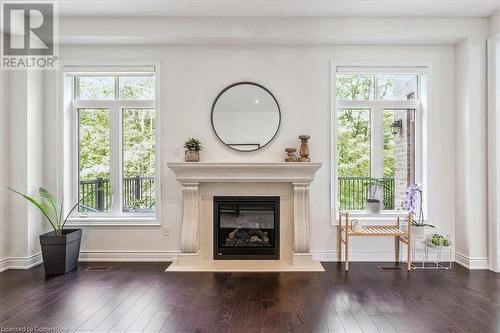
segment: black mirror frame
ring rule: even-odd
[[[218,94],[213,103],[211,109],[211,124],[213,131],[220,142],[224,144],[227,147],[233,150],[240,152],[251,152],[259,150],[265,147],[271,143],[276,137],[281,127],[281,111],[280,106],[275,96],[271,92],[271,91],[262,85],[254,82],[248,81],[241,81],[232,84],[226,87]],[[264,90],[272,97],[275,102],[278,109],[279,122],[275,133],[269,141],[263,145],[255,149],[249,150],[240,150],[232,147],[223,141],[219,136],[215,128],[214,123],[214,110],[218,100],[225,92],[234,87],[241,85],[252,85],[260,88]]]

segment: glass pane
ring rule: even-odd
[[[377,100],[412,100],[416,99],[418,83],[417,74],[391,74],[389,75],[376,75],[377,89]]]
[[[120,99],[127,100],[154,100],[155,96],[155,80],[154,76],[130,76],[128,77],[120,77],[119,79]]]
[[[115,77],[89,77],[83,76],[78,78],[78,88],[79,94],[78,98],[81,100],[115,100],[115,94],[114,85]]]
[[[336,91],[337,99],[342,100],[374,100],[374,93],[373,95],[374,88],[374,76],[370,74],[337,74],[336,85]]]
[[[124,212],[155,212],[155,177],[156,165],[155,142],[155,109],[123,109],[123,208]]]
[[[415,143],[415,132],[413,118],[414,110],[384,110],[383,118],[384,124],[383,170],[384,182],[384,203],[385,209],[393,209],[401,207],[407,187],[415,182],[414,165]]]
[[[338,197],[340,209],[364,209],[366,200],[367,188],[370,182],[370,109],[338,109],[337,135],[338,163]]]
[[[109,156],[110,148],[110,139],[109,135],[110,127],[110,113],[108,109],[79,109],[79,178],[80,186],[79,193],[80,199],[84,198],[79,207],[79,212],[109,212],[111,204],[110,169],[110,160]]]

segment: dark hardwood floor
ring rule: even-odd
[[[121,332],[276,332],[500,332],[500,274],[486,271],[468,271],[459,266],[449,271],[384,272],[374,263],[353,263],[349,273],[344,272],[341,265],[334,263],[324,263],[327,272],[321,273],[164,273],[167,263],[149,264],[120,263],[100,264],[81,264],[78,270],[62,276],[45,278],[43,268],[39,266],[28,271],[12,270],[0,273],[0,332],[64,332],[68,331]],[[89,266],[112,265],[108,272],[85,271]]]

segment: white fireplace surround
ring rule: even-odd
[[[310,210],[309,187],[322,163],[287,163],[283,162],[271,163],[166,163],[175,174],[182,187],[183,198],[182,207],[182,221],[180,247],[181,253],[178,258],[167,270],[172,271],[319,271],[323,270],[319,262],[313,261],[310,251]],[[208,244],[213,245],[211,241],[203,241],[207,235],[201,235],[202,230],[208,231],[212,229],[205,225],[212,222],[211,209],[202,208],[211,204],[211,200],[203,200],[207,204],[202,204],[202,196],[225,195],[239,195],[246,187],[249,191],[267,193],[271,189],[281,192],[280,198],[290,197],[290,214],[280,214],[281,238],[280,260],[213,260],[212,251],[208,248]],[[290,184],[291,190],[290,196],[286,190],[286,184]],[[287,233],[289,229],[290,242],[285,239]],[[202,194],[203,185],[206,193]],[[230,186],[234,183],[235,187]]]

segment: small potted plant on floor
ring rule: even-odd
[[[382,203],[380,199],[379,198],[379,191],[382,187],[383,190],[383,184],[380,179],[376,179],[371,182],[370,183],[368,189],[368,194],[366,202],[366,207],[367,211],[373,214],[379,214],[382,208]]]
[[[198,162],[200,159],[199,151],[202,150],[202,146],[200,141],[197,139],[193,138],[189,138],[184,144],[185,152],[185,161],[188,162]]]
[[[429,227],[434,228],[434,226],[430,224],[425,223],[424,215],[423,210],[423,193],[422,188],[420,184],[412,184],[406,191],[405,195],[405,199],[403,203],[403,208],[407,211],[413,215],[413,221],[411,221],[412,227],[412,233],[414,238],[423,240],[425,237],[425,227]]]
[[[40,202],[30,196],[17,191],[9,187],[9,189],[23,197],[34,205],[40,211],[44,218],[51,226],[53,230],[39,236],[45,272],[47,275],[64,274],[76,268],[78,263],[79,254],[82,231],[81,229],[64,229],[65,224],[73,212],[83,200],[96,192],[90,193],[77,202],[63,219],[63,214],[64,208],[62,203],[60,204],[51,193],[42,187],[39,188]]]

